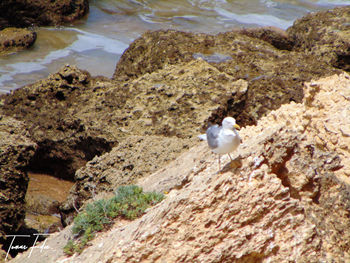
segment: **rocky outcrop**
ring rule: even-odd
[[[247,94],[244,104],[237,103],[233,100],[221,110],[228,115],[235,116],[241,125],[248,125],[255,124],[258,119],[269,111],[277,108],[282,104],[292,101],[300,102],[303,96],[302,87],[304,81],[308,81],[315,77],[319,77],[337,72],[330,64],[316,60],[313,56],[300,52],[288,51],[291,47],[291,42],[288,36],[271,29],[261,29],[259,30],[248,30],[227,32],[214,35],[199,34],[180,32],[170,30],[166,31],[147,32],[132,43],[122,56],[116,68],[113,78],[122,81],[134,79],[146,74],[162,69],[169,65],[192,61],[200,57],[204,59],[212,66],[236,80],[242,79],[248,82]],[[225,115],[219,114],[216,119],[222,119]]]
[[[68,199],[60,210],[62,220],[67,224],[71,224],[76,213],[75,209],[82,206],[85,201],[92,198],[95,198],[98,193],[105,192],[110,192],[117,189],[121,185],[126,185],[134,183],[138,179],[159,169],[169,162],[174,160],[177,156],[193,144],[187,139],[182,139],[174,137],[157,136],[152,136],[143,137],[141,136],[131,136],[109,152],[88,162],[87,164],[76,172],[75,179],[75,185],[71,190]]]
[[[257,126],[248,126],[240,132],[243,142],[235,156],[238,161],[226,165],[219,174],[216,157],[201,157],[205,162],[193,161],[197,156],[190,158],[184,169],[192,164],[192,172],[182,174],[181,162],[176,163],[179,177],[185,178],[184,183],[169,193],[167,199],[141,219],[126,226],[113,229],[94,244],[105,247],[107,253],[98,254],[93,260],[131,262],[160,262],[164,259],[170,262],[254,262],[258,261],[280,262],[288,260],[299,262],[331,261],[340,262],[350,260],[348,241],[350,237],[349,200],[350,137],[343,127],[350,127],[350,119],[343,116],[350,116],[349,99],[350,76],[345,74],[308,83],[305,89],[305,97],[302,104],[291,103],[283,106],[259,121]],[[163,172],[157,173],[158,183],[150,187],[159,191],[171,167],[166,167]],[[82,254],[73,260],[89,260]],[[208,151],[204,142],[202,150]],[[86,250],[86,255],[92,255]]]
[[[74,172],[95,156],[110,151],[112,147],[133,135],[154,135],[183,138],[192,138],[194,130],[199,132],[200,126],[210,117],[212,113],[220,110],[220,105],[233,98],[238,102],[244,100],[246,91],[246,83],[241,80],[236,82],[229,76],[220,72],[203,60],[199,60],[187,64],[175,66],[149,76],[145,76],[128,84],[112,82],[106,79],[92,79],[87,72],[68,66],[48,78],[33,85],[15,91],[9,95],[3,96],[4,103],[2,109],[5,113],[18,119],[26,121],[30,135],[39,147],[30,164],[30,169],[53,172],[59,177],[73,179]],[[210,83],[216,84],[211,87]]]
[[[33,45],[36,39],[37,33],[27,29],[13,28],[7,28],[5,29],[0,31],[0,54],[5,53],[12,52],[27,48]]]
[[[64,257],[61,251],[47,250],[40,256],[36,250],[28,262],[33,263],[48,258],[52,260],[70,262],[258,262],[282,262],[286,261],[301,262],[345,262],[350,260],[348,241],[350,237],[349,202],[350,137],[346,129],[350,126],[350,118],[343,118],[350,115],[349,100],[350,75],[342,74],[311,82],[305,85],[305,96],[302,103],[290,103],[260,119],[256,126],[247,126],[240,131],[243,142],[234,155],[235,161],[231,162],[227,156],[223,157],[224,167],[219,172],[216,156],[212,154],[204,142],[154,174],[138,183],[148,190],[171,190],[165,200],[149,210],[142,218],[131,222],[122,221],[118,223],[109,232],[100,233],[82,253],[69,258]],[[46,245],[63,246],[67,238],[67,231],[49,238]],[[23,254],[13,262],[19,262],[28,255]],[[108,160],[101,160],[102,164]]]
[[[297,20],[292,27],[288,28],[287,33],[292,38],[295,43],[294,50],[300,51],[314,56],[318,58],[318,61],[323,61],[333,66],[350,72],[350,6],[338,8],[330,10],[309,14]]]
[[[10,95],[3,96],[4,103],[2,109],[4,113],[25,121],[31,138],[38,144],[38,148],[30,163],[30,169],[42,171],[55,174],[59,177],[72,180],[72,174],[87,161],[100,154],[111,149],[111,142],[91,131],[83,124],[79,116],[75,115],[73,111],[83,106],[87,100],[83,97],[91,94],[90,85],[90,75],[86,72],[68,66],[45,80],[40,81],[36,84],[15,91]]]
[[[3,113],[26,122],[31,138],[40,146],[30,164],[30,169],[52,173],[62,178],[73,180],[74,172],[95,156],[108,152],[131,135],[152,135],[183,138],[190,138],[200,125],[203,130],[208,122],[218,122],[226,115],[235,116],[240,125],[254,124],[261,116],[285,103],[292,101],[299,102],[303,99],[302,83],[313,78],[340,72],[327,62],[321,62],[310,53],[302,53],[303,49],[291,51],[293,42],[288,34],[269,28],[222,33],[215,36],[171,31],[148,32],[138,39],[126,50],[118,64],[113,80],[102,78],[92,78],[88,73],[71,66],[65,67],[45,80],[15,91],[4,98]]]
[[[200,132],[202,126],[214,114],[220,111],[220,106],[225,104],[233,97],[237,103],[245,99],[247,84],[244,80],[235,81],[228,75],[220,72],[202,59],[184,64],[166,67],[165,69],[142,77],[119,88],[112,87],[93,103],[91,108],[80,114],[81,118],[90,120],[92,114],[97,119],[102,120],[110,125],[102,127],[97,123],[100,137],[108,132],[114,135],[119,144],[110,153],[97,157],[75,174],[76,186],[72,191],[67,203],[61,208],[65,218],[70,217],[75,210],[74,205],[79,208],[86,199],[91,197],[93,192],[103,190],[113,191],[120,183],[129,183],[138,178],[158,169],[163,165],[172,160],[196,142],[190,139]],[[107,106],[114,110],[110,113],[106,113]],[[108,164],[100,165],[105,159],[109,160]],[[116,100],[120,102],[123,98],[123,102],[115,105]]]
[[[57,0],[50,1],[40,0],[36,1],[20,0],[4,0],[0,2],[0,29],[8,27],[23,27],[53,25],[58,25],[71,22],[82,17],[88,13],[89,7],[87,0],[65,0],[55,1]]]
[[[78,181],[67,203],[62,206],[62,212],[68,219],[75,210],[74,206],[79,208],[86,199],[92,196],[90,185],[99,190],[112,191],[116,186],[116,182],[129,182],[157,169],[161,165],[155,165],[151,150],[144,153],[144,157],[139,160],[129,158],[132,151],[136,152],[146,145],[142,142],[137,142],[137,137],[149,136],[160,142],[169,142],[169,146],[157,160],[157,164],[166,164],[195,143],[194,136],[204,130],[209,122],[219,122],[225,116],[234,116],[241,126],[256,124],[258,120],[269,112],[290,101],[301,102],[303,98],[303,82],[340,71],[334,64],[315,59],[314,54],[297,47],[295,38],[291,29],[289,34],[270,28],[234,31],[220,34],[215,36],[171,31],[148,32],[138,39],[126,50],[118,64],[113,79],[91,77],[89,73],[68,65],[46,79],[3,96],[2,112],[23,122],[31,139],[39,146],[30,161],[28,168],[34,171],[50,173],[58,177]],[[112,155],[100,156],[111,151],[114,147],[120,147],[113,151],[117,174],[105,178],[88,175],[100,170],[99,163],[93,162],[78,172],[75,172],[95,157],[101,162]],[[128,166],[117,160],[117,152],[122,158],[128,158]],[[173,139],[178,139],[179,145],[171,143]],[[110,170],[106,165],[102,171]],[[131,148],[125,147],[130,142]],[[333,20],[332,15],[326,19]]]
[[[25,209],[25,198],[28,182],[28,177],[25,170],[36,149],[36,144],[29,139],[28,132],[23,123],[13,118],[0,115],[0,223],[0,244],[2,245],[7,240],[6,235],[8,235],[16,233],[20,227],[24,225]]]
[[[286,50],[290,51],[292,50],[294,46],[294,42],[292,38],[283,30],[275,27],[263,27],[259,28],[251,28],[241,29],[237,31],[241,33],[248,36],[262,40],[281,50]]]

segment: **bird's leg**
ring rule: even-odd
[[[232,162],[233,160],[228,152],[228,155],[230,158]]]
[[[218,159],[219,167],[219,171],[222,169],[220,168],[221,166],[220,158],[220,154],[218,154]]]

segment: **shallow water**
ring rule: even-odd
[[[48,208],[53,205],[53,202],[57,202],[61,203],[65,201],[68,195],[70,190],[74,183],[69,181],[63,180],[57,178],[46,174],[41,174],[28,172],[29,182],[27,191],[26,196],[27,207],[25,220],[27,227],[32,227],[42,232],[49,231],[48,229],[54,225],[57,227],[62,227],[61,222],[60,215],[55,211],[50,212],[50,214],[44,213],[43,212],[50,209]]]
[[[164,0],[160,1],[154,0],[96,0],[90,2],[90,13],[87,17],[69,26],[54,28],[37,28],[38,36],[35,44],[31,49],[8,55],[0,58],[0,92],[7,92],[46,77],[51,73],[55,73],[59,68],[66,64],[72,64],[87,70],[93,75],[102,75],[111,77],[115,69],[116,64],[123,52],[131,42],[147,30],[166,29],[175,29],[187,31],[209,33],[213,34],[241,27],[266,26],[274,26],[285,29],[292,25],[294,21],[309,12],[332,8],[336,6],[349,4],[349,0],[254,0]]]
[[[44,174],[33,173],[29,172],[28,174],[29,180],[27,195],[37,195],[46,196],[51,199],[61,202],[65,201],[68,195],[71,188],[74,184],[73,182],[60,179],[50,175]]]

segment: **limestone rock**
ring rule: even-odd
[[[74,172],[95,156],[111,150],[115,146],[132,135],[153,135],[183,138],[192,138],[193,134],[199,132],[203,125],[218,114],[223,114],[221,105],[225,105],[233,99],[237,103],[243,103],[247,90],[247,83],[243,80],[236,81],[228,75],[219,71],[203,60],[197,60],[189,63],[171,66],[161,71],[144,76],[129,83],[114,82],[106,79],[91,78],[89,74],[71,66],[64,67],[58,73],[51,75],[48,79],[15,91],[11,94],[2,97],[4,102],[2,109],[5,113],[18,119],[26,121],[31,136],[39,147],[30,165],[31,169],[53,172],[59,177],[73,179]]]
[[[248,28],[240,30],[240,33],[244,34],[248,36],[263,40],[269,43],[278,49],[291,51],[293,49],[294,43],[293,39],[283,30],[275,27],[263,27],[261,28]]]
[[[349,76],[345,74],[311,82],[304,88],[304,82],[341,71],[334,68],[336,64],[316,59],[315,54],[302,48],[290,50],[290,35],[278,34],[268,39],[264,30],[242,32],[235,31],[212,36],[171,31],[148,32],[131,45],[118,64],[113,80],[92,77],[86,72],[68,65],[46,79],[0,97],[1,113],[19,120],[28,137],[39,146],[25,168],[52,171],[59,177],[73,178],[74,173],[78,181],[70,200],[81,202],[93,195],[93,189],[110,191],[119,184],[133,180],[157,169],[196,143],[195,137],[203,130],[208,122],[217,122],[227,115],[235,116],[242,126],[247,125],[241,132],[243,139],[240,151],[235,153],[237,161],[224,166],[221,174],[217,174],[217,158],[212,156],[204,143],[139,183],[146,189],[171,191],[166,200],[150,210],[142,219],[132,222],[118,222],[116,228],[100,235],[83,254],[73,256],[67,262],[136,262],[141,261],[228,262],[285,261],[314,262],[314,258],[326,261],[349,260],[349,180],[349,97]],[[62,254],[49,251],[32,257],[31,262],[57,261]],[[168,143],[169,149],[163,149],[155,163],[154,150],[143,152],[148,143],[160,151],[160,143]],[[70,235],[64,232],[66,236],[60,236],[60,247]],[[66,203],[68,211],[74,203]]]
[[[6,239],[5,235],[14,234],[24,224],[25,210],[25,198],[28,182],[28,176],[24,170],[36,150],[36,144],[29,139],[28,132],[22,122],[6,116],[0,115],[0,208],[0,239],[3,243]]]
[[[51,258],[68,262],[247,262],[321,262],[346,262],[350,260],[349,248],[350,229],[349,210],[350,204],[348,175],[350,155],[347,148],[350,144],[349,138],[341,129],[350,125],[350,119],[343,116],[348,116],[350,75],[342,74],[314,81],[305,85],[305,98],[302,103],[290,103],[260,119],[256,126],[248,126],[239,131],[244,143],[233,155],[236,161],[230,162],[226,155],[223,159],[224,167],[219,172],[217,161],[204,142],[150,177],[142,179],[139,184],[148,190],[154,188],[159,191],[171,189],[165,200],[154,207],[150,208],[142,218],[131,222],[120,222],[107,232],[99,234],[81,254],[66,259],[61,253],[44,253],[43,258]],[[64,245],[61,234],[56,244]],[[49,244],[55,244],[55,239],[48,238]],[[173,183],[172,187],[166,184],[167,179]],[[173,180],[176,174],[182,181]],[[39,262],[35,256],[30,262]],[[19,262],[24,254],[13,262]]]
[[[350,64],[349,60],[350,52],[350,6],[338,8],[331,10],[309,14],[295,21],[292,27],[288,28],[287,33],[295,42],[295,48],[293,49],[311,54],[318,58],[318,61],[324,61],[329,64],[349,72],[350,70]]]
[[[112,262],[180,262],[280,262],[284,261],[307,262],[332,261],[338,262],[350,260],[349,250],[350,227],[349,212],[350,202],[348,198],[350,189],[345,172],[349,169],[349,152],[339,147],[332,147],[335,135],[339,143],[349,146],[348,137],[343,135],[339,128],[350,125],[350,118],[343,118],[349,107],[348,98],[350,76],[344,74],[323,79],[308,84],[305,90],[307,95],[302,104],[288,104],[262,118],[256,126],[244,127],[240,133],[244,142],[234,156],[238,161],[229,164],[229,158],[225,157],[226,164],[221,173],[218,173],[217,159],[207,153],[194,163],[192,172],[187,174],[185,183],[177,189],[172,190],[163,202],[149,210],[147,214],[140,219],[102,234],[81,255],[73,257],[71,262]],[[332,121],[337,124],[333,133],[318,124],[327,124]],[[163,177],[158,173],[159,181],[166,178],[169,170],[165,168],[162,173]],[[316,135],[327,144],[320,145],[315,139]],[[209,152],[204,142],[200,147],[205,151]],[[99,253],[95,253],[97,246],[102,248]],[[182,170],[180,165],[178,169],[180,175]]]
[[[110,152],[98,157],[96,157],[76,172],[75,179],[75,185],[71,190],[67,201],[62,205],[60,210],[63,221],[67,224],[71,224],[76,213],[75,209],[80,208],[88,199],[95,198],[98,193],[105,192],[113,192],[121,185],[126,185],[134,183],[138,179],[146,175],[154,172],[169,162],[173,160],[181,153],[188,148],[191,144],[189,140],[162,136],[130,136],[129,138],[115,147]]]
[[[15,91],[4,98],[3,113],[25,121],[32,139],[40,146],[30,165],[31,169],[52,173],[61,178],[73,179],[75,171],[95,156],[107,152],[131,135],[150,135],[173,136],[186,139],[198,132],[199,127],[204,130],[209,122],[218,123],[227,115],[235,117],[241,126],[253,124],[268,112],[290,101],[301,102],[303,95],[302,83],[311,79],[330,74],[338,71],[326,62],[321,62],[311,54],[306,54],[301,51],[289,51],[291,43],[289,35],[272,29],[264,29],[236,31],[218,34],[217,36],[170,31],[148,32],[132,43],[119,62],[113,80],[102,78],[92,78],[88,73],[68,65],[49,78]]]
[[[5,29],[0,31],[0,54],[5,53],[12,52],[23,49],[27,48],[33,45],[36,39],[36,32],[27,29],[13,28],[7,28]]]
[[[0,3],[0,29],[13,26],[18,27],[29,27],[34,25],[38,26],[51,25],[60,25],[60,24],[72,22],[77,19],[82,17],[88,13],[89,7],[87,0],[67,0],[53,1],[39,0],[35,1],[21,0],[2,0]]]
[[[246,98],[245,103],[240,103],[233,100],[224,107],[216,119],[222,119],[225,114],[235,116],[241,125],[248,125],[255,124],[258,119],[269,111],[277,108],[281,105],[290,101],[301,102],[303,95],[302,82],[338,72],[328,64],[317,60],[311,55],[300,52],[287,51],[292,49],[294,43],[286,33],[264,28],[263,29],[235,31],[222,33],[215,35],[198,34],[171,30],[147,32],[133,42],[123,54],[116,68],[113,78],[120,81],[132,80],[145,74],[155,72],[167,66],[192,61],[200,57],[204,59],[212,66],[236,80],[242,79],[248,82]]]
[[[81,106],[77,103],[83,104],[87,102],[81,97],[88,96],[90,89],[90,76],[86,71],[81,71],[74,67],[66,66],[57,73],[52,75],[47,79],[15,91],[11,94],[2,96],[3,103],[2,108],[3,112],[16,118],[25,121],[30,137],[38,144],[38,148],[29,165],[29,169],[52,173],[62,178],[72,179],[72,174],[87,161],[107,150],[111,149],[111,142],[94,135],[94,131],[90,132],[79,117],[74,115],[72,111]]]

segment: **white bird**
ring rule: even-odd
[[[236,122],[234,118],[230,117],[226,117],[222,122],[222,126],[214,125],[211,126],[207,129],[206,134],[202,134],[197,137],[202,140],[206,140],[210,149],[215,153],[219,155],[218,162],[219,160],[219,171],[220,169],[220,154],[228,154],[231,160],[232,159],[229,153],[237,149],[240,143],[241,143],[241,139],[236,129],[240,130],[240,126]]]

